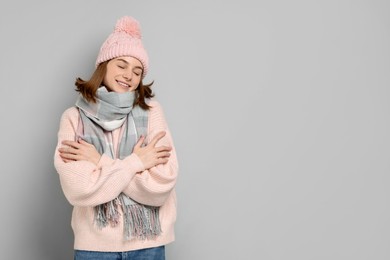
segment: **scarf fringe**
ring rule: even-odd
[[[117,206],[121,206],[123,212],[124,230],[124,240],[138,239],[143,240],[154,239],[162,233],[159,217],[159,208],[155,207],[138,204],[133,202],[130,198],[123,194],[114,200],[104,204],[99,205],[95,207],[95,221],[97,226],[101,229],[105,227],[109,224],[114,228],[119,222],[120,213]]]
[[[115,227],[119,222],[119,220],[120,214],[118,210],[118,206],[120,202],[118,198],[114,199],[114,200],[104,204],[99,205],[94,208],[95,212],[95,221],[97,225],[100,229],[105,227],[110,223],[112,227]]]

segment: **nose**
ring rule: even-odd
[[[131,80],[132,76],[132,73],[130,72],[124,72],[123,74],[123,78],[126,80]]]

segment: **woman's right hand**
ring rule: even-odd
[[[142,135],[134,147],[133,151],[140,159],[144,165],[146,170],[147,170],[157,165],[167,163],[169,158],[172,147],[166,146],[162,146],[156,147],[157,142],[164,137],[166,133],[165,131],[161,131],[154,137],[148,145],[141,147],[145,139]]]

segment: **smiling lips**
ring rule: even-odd
[[[117,81],[119,85],[120,85],[125,88],[129,88],[131,86],[123,82],[119,81]]]

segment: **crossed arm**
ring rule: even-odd
[[[133,153],[137,155],[143,164],[146,170],[158,165],[167,163],[169,158],[172,147],[168,146],[162,146],[156,147],[157,142],[163,138],[167,132],[162,131],[157,134],[149,144],[143,147],[141,147],[146,137],[141,136],[133,149]],[[66,140],[62,141],[62,146],[58,149],[59,155],[66,164],[73,161],[88,161],[97,165],[101,159],[101,155],[92,144],[90,144],[80,138],[76,141]]]
[[[106,155],[99,155],[94,146],[82,140],[70,141],[75,139],[75,133],[78,117],[77,111],[71,111],[65,112],[61,120],[58,143],[55,155],[55,166],[60,176],[61,184],[65,195],[72,205],[93,206],[101,204],[116,198],[122,191],[138,202],[149,205],[161,206],[168,197],[175,185],[178,171],[177,159],[171,136],[164,119],[161,108],[157,107],[150,117],[150,126],[152,130],[148,133],[151,140],[146,146],[142,147],[145,137],[140,138],[134,148],[132,154],[122,160],[110,158]]]

